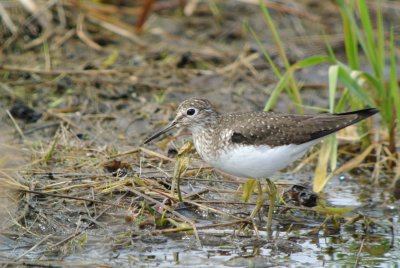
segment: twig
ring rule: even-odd
[[[47,41],[44,41],[43,43],[43,47],[45,62],[45,69],[47,70],[51,70],[51,57],[49,49],[49,45]]]
[[[81,1],[79,4],[81,9],[88,10],[96,10],[97,12],[108,13],[113,15],[117,13],[118,14],[132,15],[135,16],[139,14],[141,9],[140,7],[135,7],[123,6],[123,7],[113,4],[106,4],[99,1],[100,2],[85,1]],[[63,3],[66,5],[70,5],[71,4],[67,2]]]
[[[194,225],[194,222],[188,218],[177,212],[170,207],[145,194],[130,187],[125,187],[125,190],[129,192],[131,192],[137,195],[142,197],[147,200],[158,205],[161,208],[166,210],[177,217],[185,221]]]
[[[25,189],[29,189],[28,186],[24,185],[21,184],[8,174],[4,169],[0,169],[0,175],[5,177],[0,177],[0,184],[1,188],[6,188],[17,190]]]
[[[49,110],[48,109],[47,114],[48,116],[52,116],[58,118],[67,123],[67,126],[72,126],[70,127],[78,128],[78,126],[71,121],[71,120],[67,118],[63,115],[59,113],[54,113]]]
[[[238,224],[244,223],[248,222],[248,219],[242,219],[235,221],[231,222],[223,223],[212,224],[203,226],[184,227],[167,229],[160,230],[156,230],[151,233],[154,234],[160,234],[173,233],[187,231],[194,230],[194,227],[198,230],[210,229],[212,228],[225,227]]]
[[[143,147],[140,147],[140,149],[143,153],[160,158],[167,161],[173,162],[177,161],[175,159],[171,158],[168,157],[158,153],[150,150]]]
[[[17,28],[11,19],[8,13],[4,7],[2,3],[0,3],[0,16],[7,27],[12,33],[13,34],[15,34],[17,32]]]
[[[254,206],[257,204],[252,202],[247,203],[236,201],[215,200],[197,200],[196,203],[213,204],[232,205],[252,206]],[[276,208],[289,209],[295,209],[304,211],[315,212],[321,212],[309,207],[298,206],[280,205],[275,205]],[[265,204],[262,206],[266,207],[269,207],[269,204]]]
[[[189,181],[204,182],[221,183],[228,183],[241,185],[244,183],[240,181],[226,180],[208,179],[190,178],[184,178],[184,180]],[[192,169],[187,169],[190,170],[195,170],[199,168],[190,168]],[[204,169],[212,169],[212,167],[208,168],[201,168]],[[146,172],[147,173],[142,173],[144,174],[148,173]]]
[[[40,195],[44,195],[61,198],[77,200],[82,201],[97,203],[112,206],[112,207],[125,208],[126,210],[126,206],[121,205],[108,202],[104,201],[91,199],[87,198],[77,197],[65,195],[55,194],[45,192],[30,190],[23,189],[19,189],[19,190],[24,192],[36,194]]]
[[[55,32],[54,32],[52,27],[47,27],[42,35],[39,37],[26,44],[23,45],[23,49],[26,50],[33,48],[42,44],[52,36]]]
[[[88,18],[91,22],[96,24],[102,27],[107,30],[124,37],[130,40],[138,45],[142,47],[147,47],[147,44],[130,31],[122,28],[116,25],[114,20],[111,20],[114,22],[107,22],[110,21],[110,17],[109,17],[105,15],[93,12],[91,12],[88,14]]]
[[[25,26],[29,25],[34,20],[34,16],[29,16],[18,29],[17,32],[13,33],[13,35],[4,42],[3,43],[0,48],[0,50],[4,50],[6,49],[17,40],[18,37],[24,32]],[[54,4],[58,2],[60,0],[52,0],[48,2],[47,2],[45,6],[41,7],[40,10],[37,10],[36,16],[39,16],[43,14],[41,13],[47,12],[49,8],[51,8]],[[50,28],[52,27],[45,27],[45,29]]]
[[[189,0],[185,7],[184,6],[184,10],[183,12],[185,16],[191,16],[194,12],[196,9],[199,2],[199,0]]]
[[[192,228],[190,229],[193,229],[196,239],[197,240],[199,245],[201,245],[200,239],[198,235],[197,229],[193,221],[179,213],[173,210],[173,209],[166,205],[142,193],[132,188],[128,188],[127,191],[130,191],[146,199],[147,200],[152,202],[156,204],[162,208],[166,210],[179,218],[192,225]]]
[[[50,14],[46,8],[39,8],[36,3],[32,0],[19,0],[23,7],[35,17],[43,28],[47,28],[50,22]]]
[[[136,153],[142,150],[139,148],[135,148],[124,152],[113,155],[108,157],[108,159],[111,159],[127,155]]]
[[[54,123],[49,123],[37,126],[31,129],[25,131],[26,136],[27,135],[32,133],[43,129],[55,127],[59,127],[60,125],[60,123],[58,122],[52,122]]]
[[[84,14],[80,13],[78,16],[76,29],[77,35],[83,42],[91,48],[97,51],[99,51],[102,49],[101,46],[89,38],[86,34],[83,29],[83,25],[84,19],[85,18]]]
[[[224,216],[227,217],[233,218],[238,220],[242,218],[235,216],[231,214],[229,214],[220,210],[210,207],[204,205],[190,200],[184,200],[184,202],[198,207],[203,209],[208,210],[213,212]]]
[[[284,4],[276,3],[269,1],[265,1],[265,4],[268,8],[273,9],[280,12],[290,14],[297,16],[301,18],[304,18],[314,22],[321,22],[321,18],[317,16],[294,8]],[[235,0],[244,3],[252,4],[256,5],[260,4],[258,0]]]
[[[362,250],[364,245],[365,239],[366,238],[363,238],[358,252],[357,251],[356,260],[354,266],[355,268],[359,266],[359,263]]]
[[[58,75],[62,74],[77,75],[92,75],[111,74],[120,74],[120,70],[108,70],[104,69],[98,70],[44,70],[29,68],[17,66],[4,65],[0,65],[0,71],[17,72],[23,72],[40,74],[47,75]]]
[[[44,242],[54,234],[50,234],[48,235],[41,240],[28,250],[26,251],[21,255],[14,260],[15,261],[17,261],[32,251],[36,248],[41,244]]]
[[[209,191],[208,189],[204,189],[202,190],[188,194],[185,196],[183,197],[187,200],[189,200],[193,198],[198,197],[203,194],[208,193]]]
[[[76,29],[71,29],[65,33],[62,37],[55,40],[51,47],[51,50],[54,51],[58,50],[64,43],[75,35],[76,31]]]
[[[23,140],[25,139],[25,137],[22,130],[21,129],[18,124],[15,120],[13,116],[11,114],[9,110],[7,108],[6,112],[8,116],[9,116],[15,127],[17,131]]]
[[[81,234],[84,231],[90,227],[94,224],[94,221],[92,219],[91,222],[85,226],[82,230],[78,231],[73,234],[72,234],[61,241],[57,243],[52,247],[55,248],[56,248],[64,244],[74,238]],[[96,216],[94,220],[96,221],[111,207],[108,207],[102,211],[99,215]]]
[[[254,53],[244,57],[240,57],[234,62],[224,67],[217,69],[217,72],[223,74],[234,70],[238,68],[242,65],[246,65],[250,63],[250,62],[259,58],[260,56],[260,54],[258,53]]]
[[[58,1],[56,8],[59,21],[60,21],[60,25],[62,29],[65,29],[67,26],[67,21],[65,11],[63,6],[61,2],[62,1]]]
[[[137,18],[136,26],[135,24],[136,31],[140,32],[148,16],[152,9],[153,3],[154,5],[154,0],[146,0],[142,7],[142,10],[140,15],[138,19]]]

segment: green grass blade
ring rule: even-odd
[[[366,48],[365,52],[370,59],[371,59],[371,64],[375,67],[379,67],[377,66],[376,55],[376,44],[374,34],[374,30],[372,26],[371,19],[370,17],[368,8],[365,0],[358,0],[358,6],[361,23],[364,31],[365,37],[365,48]]]
[[[339,72],[340,67],[338,65],[334,65],[329,68],[328,74],[329,78],[329,108],[331,113],[335,113],[335,101],[337,84]],[[331,170],[335,170],[337,166],[337,140],[335,135],[329,137],[328,141],[330,145],[330,164]]]
[[[281,77],[281,78],[275,88],[272,92],[268,100],[265,105],[264,110],[266,111],[270,111],[275,105],[278,99],[278,98],[283,90],[287,85],[288,79],[288,72]]]
[[[277,30],[268,10],[263,0],[259,0],[259,4],[261,8],[264,18],[270,30],[278,51],[278,53],[283,61],[286,71],[290,68],[290,64],[287,56],[284,47]],[[297,106],[300,113],[303,113],[302,101],[296,81],[292,74],[288,72],[289,76],[288,77],[289,86],[287,89],[288,94],[290,98],[294,103],[298,104]]]
[[[339,100],[336,105],[335,109],[335,113],[341,112],[344,111],[344,110],[346,106],[349,101],[350,96],[349,91],[348,89],[344,89]]]
[[[45,164],[49,164],[49,162],[52,158],[55,152],[57,146],[60,139],[60,136],[56,134],[56,136],[54,138],[53,142],[45,156],[44,159]]]
[[[319,155],[317,166],[314,173],[313,184],[313,191],[318,192],[316,193],[321,192],[330,178],[330,176],[328,176],[327,170],[330,153],[331,145],[325,140],[322,145],[321,148]]]
[[[338,65],[334,65],[330,67],[328,71],[329,83],[329,108],[331,113],[334,113],[335,111],[335,100],[337,84],[339,71],[339,67]]]
[[[265,50],[264,46],[258,36],[250,26],[251,25],[245,24],[246,27],[251,34],[255,40],[257,44],[263,55],[271,67],[272,71],[273,71],[274,75],[280,79],[282,76],[282,75],[278,67],[273,61],[266,49]]]
[[[244,184],[243,186],[242,199],[243,202],[248,202],[252,194],[253,193],[256,186],[256,179],[247,179]],[[262,193],[257,193],[260,194]]]
[[[328,63],[332,63],[336,61],[332,58],[332,57],[324,55],[314,55],[316,56],[311,56],[305,59],[300,60],[290,67],[290,70],[293,72],[298,69],[303,68],[305,68],[321,64]]]
[[[271,32],[273,38],[278,50],[278,53],[282,59],[286,68],[289,68],[290,65],[287,56],[285,52],[284,47],[277,30],[272,19],[268,10],[263,0],[259,0],[259,4],[266,22]]]
[[[325,33],[324,36],[324,41],[326,45],[327,51],[328,49],[328,54],[332,61],[335,62],[337,61],[337,59],[334,53],[334,51],[332,47],[329,42],[328,38],[327,37]]]
[[[385,41],[384,30],[382,12],[380,5],[378,4],[376,9],[377,30],[376,29],[377,36],[376,49],[375,47],[376,55],[376,60],[377,58],[376,67],[377,71],[375,73],[377,77],[378,81],[380,81],[381,82],[380,87],[381,90],[384,90],[384,76],[383,72],[385,68]]]
[[[280,79],[278,83],[272,92],[272,93],[267,102],[264,108],[265,111],[268,111],[272,109],[276,103],[278,99],[278,98],[283,90],[287,85],[289,79],[297,69],[309,67],[320,64],[334,62],[334,61],[331,57],[323,55],[319,55],[315,56],[312,56],[308,58],[299,61],[290,67],[287,71]],[[301,103],[294,103],[297,105],[301,105]]]
[[[398,123],[399,121],[400,123],[400,101],[399,90],[397,73],[396,52],[394,37],[394,32],[393,27],[390,32],[390,71],[389,84],[389,88],[390,94],[394,103],[393,107],[395,111],[395,115]]]
[[[352,77],[351,73],[352,71],[344,65],[341,65],[339,69],[338,78],[339,81],[349,89],[351,93],[364,103],[370,106],[374,106],[374,105],[369,95],[363,88],[360,84],[361,84],[359,78],[361,76],[356,77]]]
[[[353,11],[352,1],[350,6],[342,0],[337,0],[342,20],[344,35],[346,55],[350,66],[353,69],[359,69],[359,61],[358,48],[358,44],[355,33],[352,26],[352,22],[350,19],[348,14]]]

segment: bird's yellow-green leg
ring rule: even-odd
[[[260,210],[263,205],[265,198],[261,183],[259,180],[256,180],[257,185],[257,189],[258,193],[256,205],[250,216],[251,219],[253,219]]]
[[[277,189],[275,185],[270,179],[266,179],[267,183],[267,191],[266,191],[269,197],[269,205],[267,221],[267,228],[266,226],[267,231],[268,239],[272,239],[272,218],[274,210],[275,204],[276,199]]]

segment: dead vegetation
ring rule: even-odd
[[[237,17],[242,12],[249,18],[257,11],[257,3],[246,1],[223,5],[224,12],[203,1],[150,1],[122,8],[112,1],[108,4],[94,1],[21,1],[1,1],[0,12],[2,17],[0,81],[1,105],[7,111],[2,118],[4,142],[14,148],[19,143],[24,156],[18,167],[12,167],[5,161],[0,176],[7,193],[3,217],[11,219],[2,226],[2,264],[61,266],[66,264],[75,266],[152,263],[163,260],[142,257],[152,255],[156,256],[179,252],[209,248],[209,254],[233,256],[222,265],[239,265],[246,258],[272,251],[277,257],[269,262],[283,265],[280,254],[288,255],[304,250],[300,245],[324,237],[338,237],[346,242],[346,236],[354,235],[357,257],[350,262],[358,264],[364,248],[381,242],[383,252],[389,252],[396,244],[394,216],[397,210],[391,194],[384,188],[378,201],[375,195],[360,206],[337,206],[327,203],[324,196],[317,196],[309,188],[293,184],[280,184],[273,226],[275,236],[272,241],[265,239],[265,213],[268,203],[256,219],[248,219],[255,200],[251,187],[238,180],[214,171],[203,163],[189,146],[178,139],[184,132],[165,140],[156,147],[141,147],[144,138],[172,115],[177,101],[194,94],[216,99],[231,110],[260,109],[267,86],[276,82],[256,46],[247,36]],[[282,32],[287,38],[291,61],[325,49],[325,41],[322,36],[304,34],[311,31],[326,32],[334,49],[342,49],[343,44],[337,28],[329,27],[337,21],[334,4],[325,3],[322,7],[317,0],[287,5],[270,3],[270,7],[284,26]],[[390,167],[369,162],[362,164],[372,148],[366,148],[358,159],[359,149],[350,144],[341,148],[343,165],[337,177],[353,177],[346,172],[357,165],[362,190],[367,190],[372,176],[379,185],[393,180]],[[322,91],[327,86],[319,76],[312,76],[303,83],[311,105],[323,102],[326,96]],[[312,152],[295,170],[302,168],[304,180],[308,180],[307,169],[319,152]],[[249,19],[256,29],[263,29],[262,19],[254,17]],[[282,104],[276,110],[292,110],[283,97]],[[68,257],[79,254],[82,261],[68,261]],[[12,151],[0,150],[3,155],[19,156]],[[332,188],[340,193],[342,184]],[[345,135],[348,140],[356,131]],[[266,42],[272,52],[276,49]],[[327,245],[323,251],[329,254]],[[84,256],[92,256],[87,262]]]

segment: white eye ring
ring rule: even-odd
[[[197,109],[195,108],[188,108],[186,112],[187,115],[192,116],[196,114],[197,114]]]

